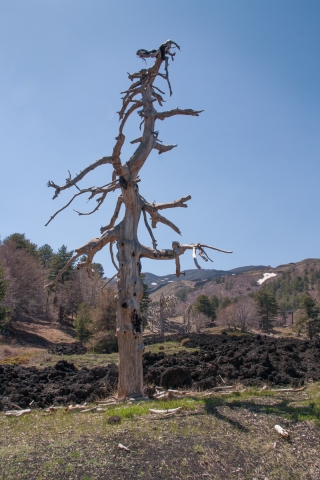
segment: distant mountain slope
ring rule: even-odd
[[[178,279],[174,274],[170,274],[165,276],[158,276],[154,274],[150,273],[145,273],[145,282],[149,287],[150,292],[153,292],[165,285],[174,282],[183,280],[196,282],[201,281],[206,281],[224,276],[236,275],[248,272],[255,271],[264,271],[271,268],[270,266],[245,266],[226,271],[211,269],[191,269],[185,271],[185,275],[181,275]]]
[[[308,293],[320,302],[320,259],[306,259],[300,262],[281,265],[275,268],[263,266],[246,266],[227,271],[196,269],[186,271],[186,276],[181,276],[178,280],[174,275],[158,276],[151,274],[146,274],[146,280],[149,286],[152,300],[158,302],[162,293],[166,295],[174,294],[182,300],[193,303],[199,294],[214,295],[221,297],[227,296],[232,298],[255,293],[262,288],[275,293],[280,306],[286,310],[297,308],[301,295]]]

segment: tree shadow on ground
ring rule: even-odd
[[[244,432],[249,432],[249,429],[238,421],[228,417],[228,416],[223,414],[217,410],[218,405],[219,406],[223,406],[227,405],[225,403],[221,401],[217,401],[216,399],[205,399],[205,410],[207,414],[212,415],[213,415],[218,419],[226,422],[233,427]]]
[[[246,427],[222,414],[217,409],[218,406],[226,406],[233,410],[241,408],[255,414],[274,415],[281,416],[295,422],[305,420],[313,420],[320,421],[320,402],[316,402],[310,399],[306,405],[292,405],[294,400],[291,398],[286,399],[282,398],[279,399],[271,398],[275,401],[271,404],[265,403],[266,404],[257,403],[253,400],[243,399],[231,399],[227,402],[219,399],[205,399],[205,409],[208,414],[212,414],[234,426],[243,430],[247,430]]]

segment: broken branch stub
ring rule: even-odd
[[[178,145],[166,145],[160,140],[156,125],[157,121],[180,115],[198,117],[203,110],[183,109],[177,108],[165,111],[157,111],[155,107],[164,103],[163,92],[158,86],[154,85],[155,81],[164,79],[168,84],[170,96],[172,92],[169,76],[169,61],[174,59],[176,49],[180,50],[179,45],[172,40],[168,40],[155,49],[138,49],[137,54],[140,59],[153,63],[139,71],[128,75],[132,84],[123,92],[122,103],[119,113],[119,128],[111,155],[99,159],[84,169],[73,177],[70,173],[64,184],[60,185],[52,181],[48,181],[48,186],[55,189],[54,199],[64,190],[75,187],[76,191],[66,206],[56,212],[50,219],[49,223],[72,202],[79,199],[85,193],[90,193],[89,200],[95,198],[98,204],[87,213],[82,213],[80,209],[75,210],[81,215],[89,215],[103,208],[106,200],[111,197],[106,194],[120,188],[122,193],[118,198],[114,212],[108,225],[101,228],[101,236],[94,238],[81,247],[75,250],[75,254],[53,281],[47,287],[52,288],[69,265],[82,255],[87,255],[86,261],[79,266],[85,266],[90,276],[90,266],[96,253],[109,244],[112,261],[117,272],[108,281],[117,276],[117,331],[119,350],[119,367],[118,398],[123,399],[134,395],[143,396],[142,373],[142,355],[144,347],[142,335],[142,321],[140,311],[140,303],[143,293],[143,286],[140,276],[142,258],[151,258],[157,260],[175,260],[177,277],[185,272],[181,272],[179,257],[189,249],[201,256],[205,262],[209,259],[203,247],[223,251],[203,244],[191,244],[181,245],[177,242],[173,242],[172,249],[159,250],[152,229],[161,223],[173,229],[177,234],[181,234],[180,229],[170,220],[159,214],[160,210],[174,208],[187,208],[186,202],[192,198],[188,196],[172,202],[155,204],[148,202],[140,195],[138,185],[139,179],[138,174],[154,148],[160,154],[170,151]],[[141,118],[140,128],[141,136],[130,143],[137,146],[130,159],[123,160],[122,150],[125,142],[124,130],[131,114]],[[101,165],[111,165],[111,182],[101,187],[79,188],[78,183]],[[138,241],[138,228],[142,212],[145,224],[151,238],[153,248],[146,247]],[[124,206],[124,217],[116,224],[122,206]],[[117,246],[117,254],[113,255],[112,244]],[[146,216],[148,212],[151,219],[151,227]]]

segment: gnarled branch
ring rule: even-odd
[[[85,212],[87,213],[80,212],[74,209],[75,212],[79,214],[77,215],[83,216],[90,215],[97,211],[104,201],[107,195],[107,192],[104,192],[98,200],[97,198],[97,206],[90,212]]]
[[[156,117],[157,119],[162,120],[177,115],[200,116],[198,115],[204,111],[204,110],[197,111],[190,109],[186,109],[182,110],[182,109],[177,108],[169,111],[161,112],[157,112]]]
[[[137,109],[143,106],[143,103],[141,102],[137,102],[129,108],[125,114],[123,119],[120,125],[119,132],[122,134],[123,129],[126,122],[130,115]]]
[[[209,248],[225,253],[232,253],[232,251],[224,250],[220,249],[216,247],[211,247],[207,245],[198,243],[199,244],[185,244],[181,245],[178,241],[172,241],[172,249],[160,250],[152,250],[151,248],[141,245],[141,258],[148,258],[158,260],[170,260],[175,259],[176,263],[176,275],[179,277],[180,274],[185,274],[185,272],[181,272],[180,267],[180,263],[178,259],[179,256],[185,253],[186,250],[193,250],[193,257],[195,264],[200,270],[201,268],[197,261],[196,254],[197,250],[201,250],[203,253],[203,247]]]
[[[177,226],[167,219],[158,213],[156,210],[152,211],[148,211],[147,207],[146,209],[151,216],[152,224],[152,228],[156,228],[157,223],[159,222],[164,224],[168,226],[174,230],[174,231],[180,235],[181,235],[181,231],[180,230]]]
[[[144,203],[146,211],[150,212],[164,209],[173,208],[179,207],[186,208],[189,206],[184,203],[191,199],[190,195],[187,196],[182,198],[178,200],[172,201],[174,202],[161,203],[157,204],[155,203],[151,204],[141,197]]]
[[[177,144],[168,145],[164,145],[157,142],[156,141],[153,148],[157,150],[159,155],[163,153],[171,150],[176,147],[177,147]]]
[[[117,264],[115,262],[113,251],[113,241],[111,241],[109,246],[110,250],[110,254],[112,262],[117,271],[119,272],[119,268]]]
[[[143,209],[144,222],[148,231],[152,241],[153,247],[155,250],[157,247],[157,243],[151,229],[147,220],[147,218],[145,210]]]
[[[104,157],[103,157],[87,167],[72,179],[71,178],[71,174],[69,177],[65,185],[59,186],[50,180],[46,186],[55,188],[55,194],[53,198],[54,199],[58,196],[61,191],[76,185],[85,175],[96,168],[101,165],[108,164],[112,164],[113,159],[112,156]]]
[[[118,274],[118,272],[109,279],[107,281],[100,289],[101,290],[105,288]]]
[[[65,266],[51,283],[45,286],[44,288],[49,288],[50,291],[67,269],[76,259],[83,255],[87,256],[86,262],[82,262],[88,267],[91,264],[95,254],[99,251],[106,245],[110,242],[116,240],[118,233],[118,229],[116,227],[109,230],[107,234],[105,234],[100,237],[94,238],[89,241],[85,244],[75,250],[76,254],[69,260]]]
[[[102,227],[101,226],[100,231],[102,235],[105,231],[107,231],[114,226],[117,219],[123,202],[123,198],[122,195],[119,195],[115,209],[114,213],[108,225],[104,227]]]
[[[73,196],[69,202],[67,204],[52,215],[49,220],[45,225],[46,226],[62,211],[68,207],[73,201],[74,199],[82,194],[86,193],[91,192],[91,190],[90,188],[81,191]]]

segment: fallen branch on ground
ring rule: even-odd
[[[120,443],[118,444],[118,448],[120,448],[121,449],[129,452],[131,450],[129,448]]]
[[[274,428],[281,436],[286,438],[289,437],[289,433],[279,425],[275,425]]]
[[[66,407],[65,410],[66,413],[73,411],[80,411],[88,409],[88,406],[86,405],[76,405],[74,406],[70,405]]]
[[[22,409],[20,410],[16,410],[8,411],[3,414],[6,416],[22,416],[22,415],[31,413],[31,409],[26,409],[22,410]]]
[[[273,392],[299,392],[305,390],[305,387],[300,387],[302,388],[290,388],[276,389],[270,390]]]
[[[181,407],[176,407],[178,408],[170,409],[161,410],[157,409],[149,409],[149,412],[155,414],[162,414],[175,413],[181,410],[183,408]]]

